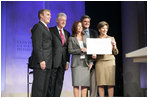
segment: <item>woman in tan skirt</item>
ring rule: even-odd
[[[118,50],[116,46],[116,43],[114,37],[109,36],[108,37],[107,32],[109,28],[109,24],[107,22],[103,21],[99,22],[97,27],[99,32],[100,32],[100,36],[99,34],[98,38],[109,38],[111,39],[112,49],[112,54],[104,55],[95,55],[94,53],[92,57],[95,59],[96,59],[96,63],[95,68],[96,66],[95,70],[96,68],[96,76],[97,84],[99,91],[99,95],[102,97],[104,97],[104,86],[108,86],[108,93],[109,97],[112,97],[114,93],[115,77],[115,59],[114,55],[117,55],[118,54]]]

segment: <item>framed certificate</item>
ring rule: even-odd
[[[87,44],[87,54],[112,54],[112,48],[111,39],[109,38],[87,38],[86,42]]]

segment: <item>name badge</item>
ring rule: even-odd
[[[85,59],[85,55],[81,55],[80,58],[81,59]]]

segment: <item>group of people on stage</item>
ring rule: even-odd
[[[73,24],[71,37],[70,34],[67,30],[64,29],[67,19],[67,15],[64,13],[59,13],[56,18],[57,26],[49,28],[48,28],[47,24],[50,23],[51,15],[50,10],[46,9],[41,9],[38,13],[39,22],[33,26],[31,30],[32,36],[32,41],[33,49],[31,57],[31,64],[33,67],[33,78],[32,91],[31,96],[34,97],[60,97],[63,85],[64,75],[65,71],[68,70],[69,66],[70,54],[72,54],[71,63],[72,83],[74,95],[74,97],[79,97],[79,87],[81,87],[81,97],[87,97],[88,95],[88,87],[90,87],[90,97],[94,97],[98,96],[96,92],[99,92],[99,96],[104,96],[104,86],[108,86],[108,96],[112,97],[114,93],[115,77],[115,59],[114,55],[118,55],[118,50],[117,48],[115,39],[107,34],[109,28],[109,24],[107,22],[103,21],[99,22],[97,28],[100,33],[99,35],[98,32],[94,30],[89,28],[90,24],[91,18],[87,15],[82,16],[80,21],[75,21]],[[112,54],[104,55],[96,55],[98,54],[87,55],[87,48],[86,39],[89,38],[109,38],[111,39],[112,49]]]

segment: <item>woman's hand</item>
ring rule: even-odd
[[[87,49],[85,48],[81,48],[82,53],[83,52],[87,52]]]
[[[93,54],[92,57],[94,59],[96,59],[97,55],[95,54]]]
[[[67,63],[65,69],[66,70],[68,70],[69,66],[69,63]]]
[[[112,45],[115,50],[116,47],[116,42],[115,41],[111,41]]]

